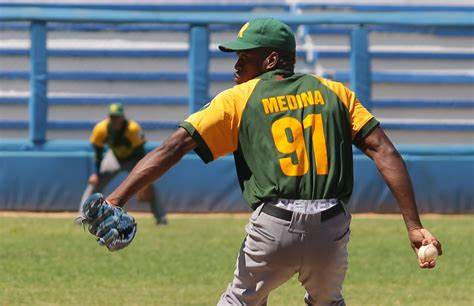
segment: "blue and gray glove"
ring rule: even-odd
[[[111,251],[119,250],[130,244],[135,236],[137,230],[137,226],[134,218],[126,213],[122,208],[109,204],[100,193],[95,193],[88,198],[83,204],[81,214],[78,218],[81,221],[83,225],[87,224],[90,233],[98,237],[97,241],[98,241],[100,245],[104,245]]]

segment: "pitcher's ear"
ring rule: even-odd
[[[279,55],[277,52],[273,51],[272,51],[265,59],[263,63],[263,68],[267,71],[276,69],[279,59]]]

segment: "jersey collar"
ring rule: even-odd
[[[269,71],[268,71],[259,76],[260,79],[263,80],[268,80],[272,79],[277,75],[283,75],[284,77],[285,78],[290,77],[295,74],[292,72],[287,71],[283,69],[277,69]]]

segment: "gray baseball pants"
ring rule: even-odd
[[[246,235],[239,253],[233,279],[221,297],[218,306],[239,305],[265,306],[270,292],[284,283],[297,273],[299,280],[306,290],[305,301],[307,305],[346,305],[342,296],[342,284],[346,273],[348,262],[347,246],[349,241],[351,215],[347,210],[321,223],[321,214],[307,214],[294,212],[291,221],[283,220],[265,213],[261,211],[264,205],[260,205],[252,214],[246,228]]]
[[[100,166],[99,179],[99,185],[94,185],[88,184],[82,196],[79,211],[80,213],[82,210],[82,206],[84,202],[88,197],[94,193],[98,192],[102,192],[105,187],[122,171],[130,172],[138,162],[138,159],[133,159],[122,162],[118,161],[111,150],[108,150],[103,159]],[[159,204],[157,192],[153,186],[149,186],[152,188],[150,203],[151,209],[154,216],[157,221],[158,221],[167,214]]]

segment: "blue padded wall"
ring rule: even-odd
[[[0,210],[73,211],[77,209],[81,195],[93,166],[91,151],[58,152],[45,150],[43,151],[0,151]],[[241,195],[235,172],[233,158],[229,156],[206,165],[194,154],[187,154],[180,163],[169,171],[162,179],[155,183],[160,192],[163,203],[170,212],[249,211]],[[452,152],[430,155],[422,150],[414,153],[403,155],[414,184],[419,208],[421,212],[444,213],[474,213],[474,155]],[[355,154],[355,186],[350,208],[354,212],[394,212],[398,211],[394,200],[372,161],[360,154]],[[134,210],[148,210],[147,205],[132,202],[130,208]],[[122,174],[115,179],[106,191],[110,192],[126,175]]]

